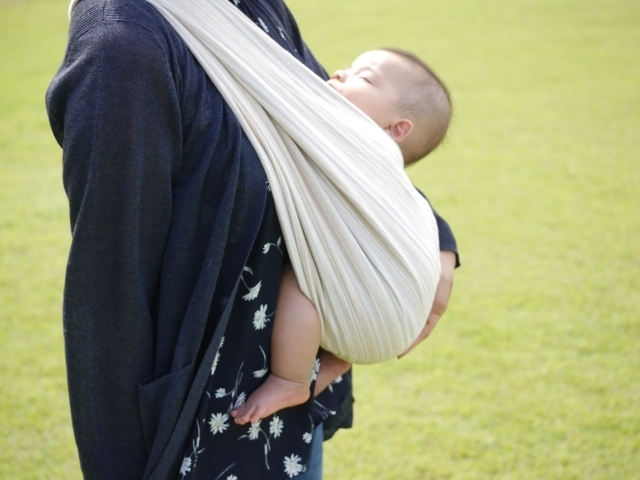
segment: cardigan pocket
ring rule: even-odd
[[[138,396],[143,432],[148,453],[152,457],[163,451],[170,438],[182,409],[193,379],[193,362],[179,370],[175,371],[149,383],[142,382],[138,383]]]

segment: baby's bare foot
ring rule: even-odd
[[[243,425],[247,423],[255,423],[264,418],[282,409],[304,403],[310,397],[310,384],[297,382],[284,379],[275,375],[270,374],[262,385],[251,394],[245,403],[231,412],[231,416],[233,417],[236,424]]]

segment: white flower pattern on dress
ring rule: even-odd
[[[310,379],[312,381],[316,380],[319,372],[320,370],[321,363],[319,359],[320,358],[316,358],[312,367],[312,369]]]
[[[261,287],[261,282],[262,284],[261,280],[256,286],[249,288],[249,292],[242,297],[244,301],[250,301],[256,298],[259,294]]]
[[[220,352],[218,351],[215,356],[212,366],[211,371],[211,375],[213,375],[214,374],[216,369],[219,362],[220,356]]]
[[[258,330],[263,329],[266,325],[266,318],[267,312],[266,314],[267,305],[265,304],[260,306],[259,310],[254,313],[253,324],[255,329]]]
[[[268,371],[267,369],[262,369],[253,372],[255,378],[261,378],[265,376]]]
[[[305,443],[309,444],[311,443],[313,438],[314,424],[313,418],[310,414],[308,417],[309,418],[310,426],[311,429],[310,432],[305,432],[302,437],[302,439]]]
[[[192,451],[189,455],[185,455],[179,472],[183,480],[188,472],[192,471],[192,466],[194,470],[197,464],[198,456],[205,450],[204,448],[200,449],[201,435],[201,430],[199,420],[196,420],[197,436],[194,440],[193,438],[191,447]],[[206,419],[202,419],[202,425],[206,424]]]
[[[215,393],[215,398],[222,398],[228,395],[228,394],[224,388],[218,388]]]
[[[248,436],[249,440],[257,440],[259,436],[259,434],[261,430],[260,426],[261,420],[255,423],[252,423],[249,429]]]
[[[263,368],[260,370],[254,371],[253,374],[255,378],[262,378],[268,372],[267,363],[266,353],[265,353],[263,348],[259,345],[263,358]]]
[[[270,319],[269,317],[273,316],[276,313],[268,314],[267,313],[268,304],[265,304],[260,306],[259,310],[254,313],[253,324],[255,330],[259,330],[264,329],[267,323]]]
[[[278,415],[274,415],[269,424],[269,436],[261,427],[262,420],[251,424],[246,434],[239,437],[238,440],[246,438],[252,441],[258,440],[261,433],[265,439],[264,450],[265,465],[268,471],[270,468],[268,458],[268,456],[271,451],[271,440],[276,439],[282,435],[284,423]]]
[[[234,404],[233,409],[235,409],[246,402],[247,396],[245,392],[241,392],[238,396]]]
[[[244,272],[246,272],[253,276],[253,271],[250,267],[246,266],[243,269],[243,273],[241,277],[241,280],[245,287],[249,292],[243,296],[243,300],[248,301],[254,300],[259,294],[261,287],[262,283],[261,279],[255,287],[249,287],[244,278]]]
[[[272,434],[274,438],[278,438],[282,432],[283,428],[283,421],[276,415],[274,415],[269,425],[269,430],[270,434]]]
[[[191,471],[191,469],[192,461],[190,457],[185,457],[180,468],[180,475],[184,477],[187,473]]]
[[[236,465],[237,464],[233,463],[226,468],[219,474],[215,477],[215,480],[221,480],[224,475]],[[227,480],[232,479],[233,479],[237,480],[237,476],[232,474],[228,476],[227,475]]]
[[[267,254],[270,250],[271,246],[272,246],[278,249],[281,254],[284,255],[281,248],[282,238],[283,237],[279,237],[276,243],[268,243],[264,244],[263,249],[263,254]]]
[[[322,404],[316,399],[314,398],[313,403],[314,401],[314,411],[324,420],[330,416],[332,416],[336,415],[336,411],[332,410],[328,408]]]
[[[242,362],[239,368],[236,378],[235,384],[233,388],[228,391],[223,388],[218,388],[215,393],[215,398],[231,397],[231,401],[228,408],[227,413],[228,414],[233,410],[245,402],[247,397],[245,392],[238,393],[239,387],[242,380],[243,375],[242,370],[245,362]]]
[[[257,371],[253,372],[253,376],[257,378],[261,378],[265,376],[269,370],[268,370],[265,368],[261,369],[263,370],[255,370]]]
[[[293,454],[289,457],[285,456],[284,461],[284,465],[285,473],[291,478],[299,475],[303,471],[304,467],[300,463],[301,458],[297,455]]]
[[[213,375],[214,374],[220,359],[220,351],[224,343],[225,338],[224,335],[221,339],[220,344],[216,353],[212,366],[211,371],[211,375]]]
[[[219,413],[215,414],[212,414],[209,422],[210,428],[212,434],[223,433],[229,426],[228,422],[229,416],[226,414]]]

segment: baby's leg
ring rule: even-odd
[[[337,357],[333,354],[324,350],[321,350],[321,357],[320,355],[321,365],[316,381],[314,395],[316,396],[324,390],[329,384],[348,371],[351,365],[350,363]]]
[[[319,317],[314,306],[301,291],[291,265],[286,264],[282,275],[271,341],[271,373],[262,385],[249,396],[246,403],[231,412],[232,416],[237,424],[253,423],[281,409],[303,403],[309,398],[311,372],[320,343],[321,329]]]

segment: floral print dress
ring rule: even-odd
[[[271,192],[268,190],[263,221],[243,273],[223,340],[211,368],[211,374],[197,414],[188,448],[183,459],[179,475],[179,479],[237,480],[288,479],[303,473],[309,456],[314,424],[313,418],[314,404],[313,398],[299,406],[282,410],[256,423],[239,426],[234,423],[230,414],[233,409],[246,401],[247,397],[263,382],[269,372],[270,342],[281,274],[286,252]],[[312,373],[314,380],[320,365],[317,359]]]
[[[350,377],[339,378],[316,399],[310,398],[305,404],[282,410],[256,424],[237,426],[229,413],[244,401],[265,379],[269,372],[270,342],[282,269],[286,255],[286,251],[272,196],[267,183],[267,198],[263,220],[243,273],[223,340],[212,366],[211,374],[194,423],[190,440],[180,468],[178,480],[276,480],[294,478],[305,472],[312,442],[314,426],[336,414],[351,389]],[[285,49],[323,78],[327,78],[326,73],[308,50],[299,35],[297,25],[282,0],[230,0],[234,5]],[[314,380],[321,363],[317,359],[312,374]]]

